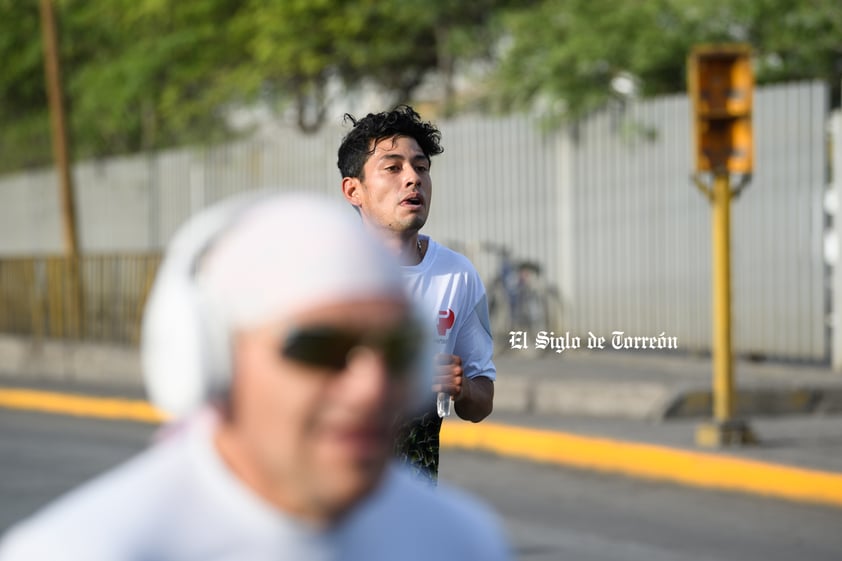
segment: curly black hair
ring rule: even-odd
[[[373,148],[379,141],[396,136],[405,136],[415,139],[428,159],[443,152],[443,148],[440,145],[441,133],[433,124],[421,120],[419,114],[409,105],[400,105],[391,111],[374,114],[370,113],[361,119],[357,119],[346,113],[344,118],[345,122],[351,121],[352,128],[343,139],[338,150],[338,159],[337,164],[342,177],[353,177],[363,179],[363,166],[373,152]]]

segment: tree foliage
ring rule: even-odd
[[[632,81],[636,87],[636,95],[643,96],[680,92],[686,89],[686,57],[695,43],[746,42],[753,46],[757,82],[764,83],[803,79],[824,79],[832,85],[836,104],[839,99],[839,83],[842,78],[842,8],[837,0],[634,0],[544,0],[536,8],[510,11],[503,16],[508,34],[508,43],[493,81],[491,101],[503,109],[534,107],[536,102],[555,118],[575,118],[603,105],[613,97],[621,95],[611,83],[619,77]]]
[[[237,0],[213,0],[171,3],[158,0],[112,0],[83,2],[66,0],[55,2],[64,93],[73,153],[78,157],[110,155],[197,141],[220,131],[218,109],[231,92],[224,79],[225,71],[243,54],[225,40],[226,27],[218,25],[236,11]],[[14,71],[0,74],[0,169],[41,165],[51,160],[38,1],[0,0],[0,57],[13,65]]]
[[[78,158],[132,152],[220,138],[230,134],[225,117],[227,109],[261,101],[280,114],[292,113],[303,131],[320,127],[334,91],[342,94],[369,83],[392,97],[395,103],[408,101],[426,76],[435,73],[452,74],[453,61],[490,53],[491,39],[483,35],[489,18],[510,1],[478,0],[468,3],[433,0],[424,3],[395,0],[195,0],[184,2],[153,0],[54,0],[58,20],[61,59],[74,155]],[[0,77],[0,169],[45,164],[51,157],[37,1],[0,0],[0,56],[9,63]]]
[[[435,76],[445,111],[459,107],[453,82],[475,61],[485,61],[492,71],[484,87],[486,104],[503,110],[543,107],[560,117],[574,117],[597,108],[618,93],[617,77],[637,87],[636,95],[645,96],[684,91],[686,54],[695,42],[748,41],[755,47],[758,82],[814,78],[831,82],[837,104],[842,68],[842,13],[837,0],[487,0],[459,1],[353,0],[54,0],[58,22],[60,50],[73,153],[76,158],[120,154],[224,138],[231,135],[226,117],[230,109],[261,102],[280,116],[291,116],[302,130],[316,130],[335,99],[365,86],[374,87],[393,103],[411,101],[423,82]],[[0,56],[5,63],[0,76],[0,171],[47,164],[51,160],[38,4],[35,0],[0,0]]]

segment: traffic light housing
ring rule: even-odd
[[[719,45],[701,45],[694,48],[688,58],[688,90],[692,106],[694,129],[694,148],[697,172],[730,173],[750,175],[752,171],[754,155],[751,118],[754,82],[750,59],[751,47],[744,44],[723,44]]]

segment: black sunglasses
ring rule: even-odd
[[[281,347],[281,352],[284,357],[310,366],[339,372],[347,367],[351,351],[359,347],[370,348],[382,354],[389,375],[393,377],[401,377],[409,373],[413,365],[418,359],[423,346],[422,333],[417,325],[408,323],[395,328],[378,332],[354,330],[330,326],[315,326],[292,329]]]

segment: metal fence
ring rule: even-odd
[[[46,257],[0,259],[0,332],[38,337],[138,344],[143,307],[160,260],[160,255],[109,255],[87,256],[75,260],[58,256]]]
[[[579,329],[618,330],[643,334],[657,334],[663,331],[678,337],[684,349],[709,349],[711,326],[710,206],[690,184],[689,105],[684,95],[631,106],[622,115],[602,114],[590,120],[573,149],[570,215],[571,237],[577,244],[568,263],[572,278],[565,288],[578,304],[572,308],[571,324]],[[821,255],[824,218],[821,202],[828,184],[828,155],[826,147],[827,93],[821,84],[812,83],[763,88],[757,92],[753,111],[756,164],[752,183],[733,204],[732,229],[732,284],[735,350],[744,354],[825,361],[826,271]]]
[[[605,337],[618,330],[632,335],[677,337],[682,350],[706,351],[710,344],[710,208],[690,182],[691,162],[690,106],[686,96],[674,96],[613,107],[564,130],[546,131],[537,117],[521,115],[502,118],[466,117],[440,122],[445,152],[434,159],[432,214],[425,231],[466,251],[489,284],[500,272],[500,256],[487,247],[506,247],[514,258],[536,262],[561,299],[560,316],[547,327],[585,336],[590,331]],[[813,361],[827,361],[827,276],[822,257],[822,237],[826,219],[821,203],[828,182],[827,123],[827,86],[812,82],[756,89],[753,120],[756,151],[754,180],[733,208],[733,277],[735,352]],[[335,152],[344,130],[330,126],[315,136],[281,128],[246,141],[205,149],[189,149],[78,164],[75,169],[81,250],[85,253],[159,252],[179,224],[193,212],[231,193],[269,186],[325,192],[341,198]],[[0,178],[0,255],[58,253],[61,243],[54,174],[49,170]]]

